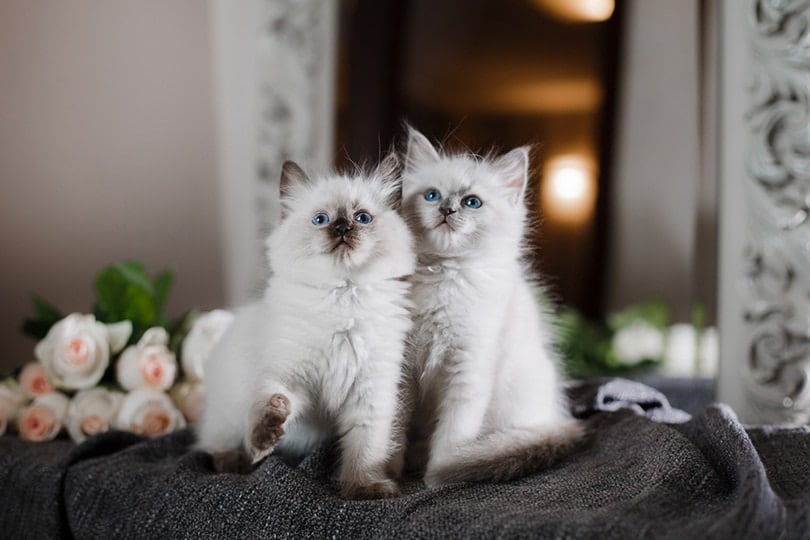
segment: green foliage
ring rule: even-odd
[[[44,338],[50,328],[64,316],[58,309],[37,295],[33,294],[31,296],[35,311],[35,317],[24,319],[22,326],[22,332],[26,335],[38,340]]]
[[[154,278],[150,277],[142,263],[137,261],[126,261],[112,264],[101,270],[95,279],[96,300],[93,307],[93,312],[97,320],[106,323],[111,323],[127,320],[132,322],[133,332],[128,343],[135,343],[148,328],[155,326],[165,327],[172,335],[172,330],[183,326],[183,319],[172,322],[166,312],[166,304],[174,281],[174,271],[165,269]],[[65,317],[58,309],[35,294],[33,300],[36,317],[24,320],[22,329],[24,333],[38,340],[43,338],[54,324]]]
[[[112,264],[100,272],[95,281],[95,288],[97,299],[94,310],[97,319],[104,322],[131,321],[133,325],[133,342],[137,341],[146,329],[155,326],[160,326],[170,330],[170,320],[165,311],[165,304],[173,282],[173,271],[165,270],[154,279],[150,278],[141,262],[133,261]]]
[[[663,302],[655,300],[636,305],[607,315],[604,321],[593,321],[586,318],[574,308],[566,307],[558,315],[558,324],[557,345],[563,359],[563,367],[566,377],[581,378],[612,374],[621,374],[646,368],[657,364],[660,359],[648,359],[630,367],[619,360],[612,348],[613,337],[619,331],[632,325],[638,321],[642,321],[660,330],[664,330],[669,322],[669,310]]]
[[[608,355],[610,347],[610,333],[606,327],[591,322],[573,308],[564,308],[558,319],[558,335],[557,346],[563,357],[565,375],[574,378],[594,376],[604,372],[604,360]]]

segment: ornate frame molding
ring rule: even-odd
[[[750,0],[747,20],[751,50],[751,84],[748,94],[748,110],[745,117],[748,130],[748,151],[745,157],[747,173],[745,181],[747,214],[744,260],[745,294],[742,317],[747,343],[745,363],[741,367],[747,420],[757,422],[802,424],[810,422],[810,0]]]
[[[263,287],[267,272],[265,237],[280,215],[277,192],[282,163],[288,159],[298,160],[309,172],[317,173],[330,166],[333,153],[337,35],[337,2],[318,0],[208,0],[212,31],[212,46],[217,119],[223,258],[227,303],[238,305],[253,299]]]

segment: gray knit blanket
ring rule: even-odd
[[[495,484],[460,484],[427,490],[419,480],[406,481],[400,498],[374,501],[347,501],[340,498],[335,480],[336,456],[333,446],[326,445],[297,464],[271,456],[248,474],[216,474],[208,455],[190,449],[192,436],[187,430],[150,441],[123,431],[99,435],[76,447],[67,440],[29,444],[9,435],[0,439],[0,538],[141,538],[380,538],[649,538],[810,539],[810,428],[743,427],[728,406],[713,403],[692,416],[671,407],[664,396],[654,388],[622,379],[581,382],[571,389],[574,413],[586,421],[590,436],[580,449],[556,465],[512,482]]]

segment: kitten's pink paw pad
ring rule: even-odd
[[[285,395],[281,394],[273,394],[268,401],[268,405],[273,408],[285,413],[285,417],[289,414],[290,408],[290,404],[289,400]]]
[[[290,403],[288,398],[282,394],[273,394],[261,410],[261,415],[252,430],[251,435],[252,454],[254,462],[258,461],[268,455],[279,442],[285,433],[283,425],[290,413]]]

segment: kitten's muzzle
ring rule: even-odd
[[[353,228],[351,222],[345,218],[341,217],[334,221],[331,228],[334,237],[343,237],[347,235]]]
[[[446,217],[457,212],[458,210],[457,208],[449,206],[443,206],[439,208],[439,209],[442,215]]]

